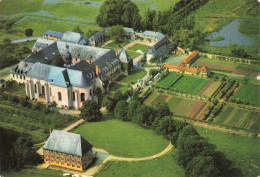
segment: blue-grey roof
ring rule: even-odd
[[[50,150],[58,152],[60,152],[68,154],[82,157],[85,153],[92,149],[92,145],[82,137],[78,134],[62,131],[57,130],[53,130],[51,134],[46,142],[43,147],[43,149]]]
[[[10,68],[10,73],[13,74],[27,75],[29,71],[30,71],[34,64],[32,63],[27,63],[23,61],[19,63],[20,64],[14,65],[14,66]]]
[[[129,34],[134,35],[135,33],[134,29],[132,28],[130,28],[124,27],[124,30],[126,34]]]
[[[55,55],[59,55],[59,51],[57,45],[57,44],[58,43],[54,42],[43,49],[25,58],[23,61],[29,63],[34,63],[38,62],[45,63],[50,63],[50,62],[54,57],[55,59]]]
[[[158,40],[160,40],[164,38],[165,37],[162,33],[158,32],[150,31],[146,31],[142,33],[141,34],[142,37],[151,38]]]
[[[119,49],[118,51],[118,55],[121,62],[124,63],[128,63],[132,61],[132,59],[127,53],[124,49]]]
[[[45,35],[49,35],[54,36],[58,38],[62,38],[64,34],[64,33],[54,31],[50,30],[47,31],[43,34]]]
[[[70,80],[71,85],[75,87],[79,87],[82,88],[91,86],[93,84],[92,81],[92,77],[87,77],[89,76],[84,73],[84,72],[76,70],[71,69],[67,69],[68,76]]]
[[[54,85],[67,88],[69,84],[70,85],[69,81],[64,74],[67,74],[63,72],[67,68],[63,68],[49,65],[40,63],[35,63],[27,75],[29,77],[41,80],[43,80],[51,82],[51,85]]]
[[[81,35],[81,34],[69,31],[66,31],[61,39],[62,41],[70,43],[78,44],[82,45],[86,43],[87,42],[83,35]]]

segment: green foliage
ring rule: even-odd
[[[115,103],[119,103],[118,102],[126,99],[124,94],[122,92],[118,90],[119,91],[115,91],[112,96],[113,99]]]
[[[136,114],[136,110],[139,109],[137,108],[141,106],[141,103],[139,101],[133,100],[134,101],[130,101],[129,105],[128,103],[127,112],[127,116],[128,120],[132,120],[133,116],[134,118]]]
[[[81,30],[79,26],[77,26],[73,29],[73,33],[74,32],[81,34],[84,34],[82,30]]]
[[[86,100],[88,101],[85,101],[80,109],[81,113],[80,112],[80,117],[89,122],[99,120],[101,115],[102,115],[101,110],[100,112],[100,107],[95,101],[91,100]]]
[[[129,0],[106,0],[102,5],[100,8],[99,13],[96,19],[97,24],[103,27],[107,27],[115,25],[120,25],[128,27],[132,27],[132,28],[140,30],[141,28],[141,17],[139,13],[139,10],[135,4]]]
[[[115,101],[111,98],[113,97],[111,97],[107,95],[107,96],[104,97],[102,101],[102,107],[106,107],[106,108],[108,112],[112,112],[113,111],[115,106]]]
[[[28,36],[33,36],[33,29],[29,28],[27,29],[25,29],[25,36],[30,37]]]
[[[145,105],[141,105],[141,106],[137,108],[136,113],[134,117],[132,117],[132,120],[133,122],[142,126],[151,126],[153,122],[154,118],[153,111],[150,107]]]
[[[54,66],[56,66],[63,67],[63,66],[65,63],[61,55],[56,55],[54,59],[53,59],[51,64]]]
[[[114,26],[110,27],[106,34],[112,39],[116,41],[119,41],[123,39],[125,35],[125,30],[124,32],[123,26],[119,25]]]
[[[124,121],[128,120],[127,113],[127,105],[126,101],[122,100],[123,101],[119,101],[116,105],[114,111],[114,115],[117,119],[126,120]]]
[[[147,9],[149,10],[147,11],[143,20],[143,25],[144,29],[149,30],[153,30],[153,21],[156,15],[156,11],[154,10]]]
[[[246,58],[251,58],[251,56],[246,52],[244,48],[239,48],[231,50],[231,52],[235,57]]]
[[[90,29],[91,30],[88,30],[85,34],[86,39],[88,39],[94,35],[95,34],[99,32],[98,30],[94,30]],[[81,34],[82,34],[82,33],[81,32]]]
[[[158,123],[155,129],[155,132],[158,134],[160,134],[164,136],[168,136],[172,135],[173,132],[176,132],[174,124],[174,121],[171,116],[168,116],[164,117],[158,121]]]

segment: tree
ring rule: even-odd
[[[80,33],[80,34],[84,34],[82,30],[81,30],[79,26],[76,26],[73,30],[73,32]]]
[[[134,28],[136,30],[140,30],[142,25],[141,24],[141,16],[140,16],[138,7],[134,3],[129,0],[106,0],[101,6],[99,12],[99,13],[96,18],[96,21],[99,26],[103,27],[107,27],[115,25],[121,25]]]
[[[231,50],[231,52],[234,56],[238,57],[247,58],[251,58],[251,56],[246,52],[244,48],[239,48]]]
[[[25,36],[27,36],[28,37],[33,35],[33,29],[29,28],[27,29],[25,29]]]
[[[171,118],[173,117],[167,116],[165,117],[164,117],[160,120],[159,120],[157,125],[155,129],[155,132],[158,134],[160,134],[164,136],[169,136],[174,132],[176,132],[174,124],[174,120]]]
[[[247,85],[249,81],[250,78],[248,76],[244,76],[244,78],[243,79],[245,84]]]
[[[128,120],[127,117],[127,105],[126,101],[122,100],[123,101],[119,101],[116,105],[114,111],[114,116],[118,119],[124,120],[124,121]]]
[[[79,110],[81,111],[80,116],[80,117],[89,122],[91,121],[95,121],[99,119],[102,114],[100,110],[100,106],[94,101],[92,100],[88,100],[84,102],[82,106]]]
[[[88,30],[85,34],[85,36],[87,39],[91,37],[98,32],[100,31],[96,30],[90,30],[92,29]]]
[[[149,8],[145,15],[145,17],[143,21],[143,25],[145,30],[153,30],[153,21],[156,15],[156,11],[155,10],[151,10]]]
[[[151,126],[154,120],[154,116],[153,111],[150,107],[145,105],[142,105],[137,108],[136,113],[134,117],[132,117],[132,120],[133,122],[138,124],[141,125]]]
[[[62,55],[57,55],[57,57],[56,55],[54,59],[53,59],[51,64],[54,66],[56,66],[63,67],[63,66],[65,63],[62,57],[60,56]]]
[[[115,104],[120,101],[123,100],[125,100],[125,97],[123,93],[119,90],[117,91],[115,91],[112,96],[113,100],[114,100]]]
[[[133,100],[134,101],[130,101],[130,103],[128,105],[127,112],[127,116],[128,120],[132,120],[132,119],[136,114],[136,110],[139,109],[137,108],[141,106],[141,103],[139,101]]]
[[[104,97],[102,101],[102,107],[106,107],[106,108],[108,112],[112,112],[114,110],[115,104],[114,100],[111,98],[113,97],[111,97],[107,95],[107,96]]]
[[[154,108],[154,112],[155,112],[157,118],[159,118],[159,119],[164,117],[167,116],[172,116],[172,114],[167,104],[168,103],[163,102],[159,102]]]
[[[119,25],[114,26],[110,27],[108,31],[107,30],[107,35],[112,39],[116,41],[119,41],[123,39],[125,35],[125,30],[124,32],[123,26]]]

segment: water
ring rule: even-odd
[[[235,19],[230,23],[223,27],[219,32],[215,32],[211,34],[208,38],[216,38],[217,36],[221,36],[225,37],[225,39],[221,41],[213,41],[209,42],[210,45],[215,46],[227,46],[230,44],[228,43],[242,45],[246,46],[250,46],[259,45],[258,42],[248,37],[241,33],[238,29],[239,26],[241,21],[245,20],[247,19]]]
[[[56,3],[60,2],[64,2],[76,4],[83,4],[91,6],[96,8],[101,6],[103,2],[103,1],[86,0],[77,1],[63,0],[45,0],[42,5],[47,5]],[[90,2],[90,4],[85,3],[87,2]]]

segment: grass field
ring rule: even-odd
[[[173,158],[173,156],[177,155],[177,151],[178,150],[174,149],[172,151],[167,154],[155,159],[146,161],[136,162],[129,162],[111,161],[107,162],[102,169],[94,176],[97,177],[114,177],[118,176],[124,177],[122,176],[135,177],[139,176],[144,177],[153,177],[151,176],[160,177],[179,177],[184,176],[184,172],[183,168],[179,165],[177,163]]]
[[[260,96],[259,92],[260,90],[259,86],[249,85],[243,85],[234,96],[236,98],[238,98],[242,100],[248,101],[250,103],[254,104],[258,106],[260,105]]]
[[[75,133],[79,133],[95,147],[104,149],[110,153],[117,156],[128,157],[141,157],[150,156],[156,154],[160,152],[166,148],[168,144],[167,140],[163,139],[163,137],[155,134],[152,130],[145,129],[135,124],[128,122],[124,122],[120,120],[114,119],[109,119],[111,120],[106,120],[99,122],[86,123],[72,131]],[[108,116],[106,114],[106,119]]]
[[[199,91],[206,85],[209,80],[207,79],[198,78],[194,77],[187,76],[183,76],[181,79],[172,86],[171,85],[170,89],[173,90],[179,91],[192,94],[198,94]]]
[[[107,48],[113,49],[120,48],[121,48],[127,45],[128,44],[130,43],[127,41],[120,41],[116,42],[117,41],[110,43],[102,47]]]
[[[233,166],[232,167],[236,168],[241,169],[242,173],[242,176],[251,177],[255,177],[259,175],[259,155],[260,139],[246,137],[244,136],[233,135],[229,133],[225,133],[213,130],[212,130],[196,127],[196,128],[200,134],[204,137],[208,139],[208,141],[216,145],[217,152],[218,151],[223,152],[226,157],[233,162]],[[241,176],[239,175],[234,172],[231,176]]]
[[[241,64],[237,66],[236,69],[240,69],[256,72],[260,72],[260,65],[253,65]]]
[[[13,172],[4,173],[3,175],[6,177],[51,177],[49,176],[54,177],[61,177],[63,173],[64,172],[54,170],[46,169],[29,168],[27,168],[20,171],[16,172],[15,171]]]
[[[171,73],[170,74],[156,84],[157,86],[163,88],[167,89],[173,85],[177,80],[178,82],[178,79],[183,75],[179,74]]]
[[[146,52],[147,51],[149,47],[147,45],[139,44],[135,44],[135,45],[127,49],[128,50],[134,51],[141,50],[142,52]]]
[[[239,28],[238,28],[240,32],[249,37],[259,42],[260,38],[259,38],[260,33],[259,28],[260,22],[258,21],[242,21],[240,24]]]
[[[134,59],[142,54],[140,54],[140,53],[128,50],[126,51],[129,56],[133,59]]]
[[[124,83],[128,84],[132,83],[136,83],[138,79],[139,79],[143,78],[146,74],[147,72],[144,70],[136,70],[134,71],[130,74],[127,76],[123,76],[118,78],[118,81]]]
[[[215,122],[221,124],[239,128],[247,129],[252,131],[259,132],[260,132],[259,126],[260,122],[259,117],[260,116],[259,112],[250,111],[242,109],[231,107],[226,107],[220,114],[220,115],[215,118],[214,121]]]
[[[129,85],[125,85],[116,83],[112,83],[112,85],[110,85],[110,89],[108,90],[113,91],[118,91],[118,90],[122,92],[124,92],[131,87],[127,86]]]

